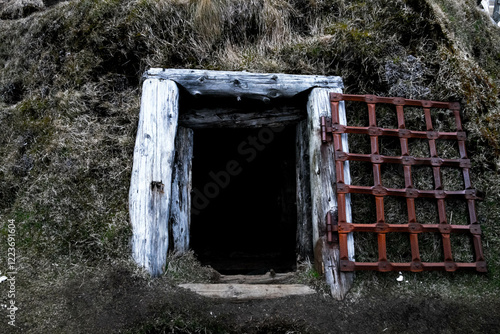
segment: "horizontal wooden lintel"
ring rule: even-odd
[[[217,109],[209,109],[205,108],[195,109],[190,109],[179,115],[179,125],[190,128],[249,128],[285,126],[291,124],[295,124],[307,117],[305,109],[290,107],[276,107],[271,109],[249,110],[233,108]]]
[[[174,81],[192,95],[196,97],[235,97],[238,99],[250,99],[259,100],[267,103],[273,100],[283,98],[290,98],[310,89],[319,87],[324,88],[343,88],[343,83],[341,78],[337,76],[301,75],[257,73],[229,71],[218,71],[183,69],[169,69],[153,68],[144,73],[144,78],[156,78]]]

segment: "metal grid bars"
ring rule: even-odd
[[[466,135],[462,127],[459,103],[454,103],[379,97],[371,95],[349,95],[337,93],[330,93],[332,120],[322,117],[322,139],[325,143],[333,136],[336,166],[336,181],[338,204],[338,222],[330,212],[326,218],[328,238],[332,241],[332,232],[338,232],[340,252],[340,266],[342,271],[365,270],[392,271],[409,271],[440,270],[453,271],[464,268],[475,269],[480,272],[486,272],[486,267],[481,242],[481,229],[476,218],[475,201],[480,198],[472,187],[469,174],[471,165],[466,153],[465,143]],[[377,234],[378,252],[378,262],[355,262],[349,260],[347,235],[352,232],[371,232]],[[366,194],[374,197],[376,209],[376,221],[368,223],[346,222],[346,197],[349,193]],[[369,127],[359,127],[342,125],[339,118],[339,101],[351,101],[366,102],[368,111]],[[411,262],[401,263],[391,262],[387,255],[386,235],[392,232],[408,233],[411,247]],[[359,161],[371,164],[373,169],[373,186],[357,185],[347,185],[344,179],[344,161]],[[419,234],[430,232],[440,233],[444,258],[442,262],[422,262],[419,247]],[[454,261],[450,236],[456,233],[463,233],[471,235],[475,256],[475,262],[466,263]],[[403,224],[387,224],[384,209],[384,199],[390,196],[405,197],[408,220]],[[446,211],[446,201],[452,198],[459,198],[466,201],[469,225],[453,225],[448,221]],[[360,134],[369,136],[371,150],[370,154],[349,153],[344,151],[342,147],[341,134]],[[404,176],[404,188],[393,188],[385,187],[382,181],[381,168],[383,164],[401,164]],[[436,202],[439,223],[429,224],[420,222],[417,214],[415,202],[417,198],[426,198]],[[442,132],[434,130],[431,108],[448,109],[454,116],[456,132]],[[419,165],[428,166],[433,175],[434,190],[420,190],[415,188],[412,179],[412,167]],[[397,129],[377,127],[376,105],[381,103],[395,106],[397,119]],[[446,190],[443,186],[441,167],[452,167],[461,171],[465,190]],[[426,131],[415,131],[407,128],[405,121],[405,105],[422,111],[425,122]],[[385,136],[399,137],[401,156],[389,156],[380,154],[379,139]],[[457,141],[460,159],[444,159],[439,156],[436,142],[444,139]],[[423,157],[411,156],[408,141],[413,138],[427,140],[430,156]]]

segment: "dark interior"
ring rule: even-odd
[[[223,274],[264,274],[272,268],[276,273],[294,271],[295,261],[296,227],[295,134],[295,125],[283,128],[227,129],[195,129],[194,135],[193,182],[192,203],[191,247],[204,265],[209,265]]]

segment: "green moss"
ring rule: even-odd
[[[339,22],[340,23],[335,23],[324,31],[329,34],[340,34],[344,33],[348,35],[348,40],[350,39],[354,43],[359,43],[363,41],[372,36],[372,34],[370,31],[351,26],[347,23]]]
[[[29,119],[37,119],[41,118],[45,115],[48,108],[49,104],[47,99],[37,98],[30,99],[24,100],[18,105],[18,109],[22,117]]]

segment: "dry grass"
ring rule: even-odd
[[[164,275],[174,284],[183,283],[205,283],[216,282],[220,275],[219,273],[210,267],[201,265],[197,260],[193,251],[189,251],[183,254],[170,254],[167,258],[165,273]]]

